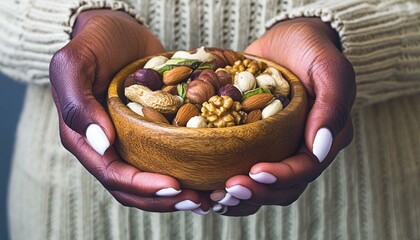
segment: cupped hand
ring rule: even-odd
[[[263,205],[288,205],[297,200],[309,183],[317,178],[332,162],[340,150],[350,144],[353,136],[353,129],[350,114],[356,93],[354,69],[350,63],[340,51],[340,45],[338,36],[328,23],[323,22],[317,18],[298,18],[277,23],[260,38],[254,42],[247,48],[245,52],[273,60],[291,70],[302,82],[308,94],[308,100],[311,107],[307,118],[304,135],[304,142],[296,154],[286,159],[279,159],[279,162],[271,163],[265,162],[256,164],[251,168],[249,176],[241,175],[230,178],[226,183],[226,193],[224,198],[215,199],[220,203],[215,207],[225,215],[238,216],[253,214]],[[230,199],[226,206],[226,199]]]
[[[81,13],[78,17],[73,30],[71,41],[54,55],[50,64],[50,78],[52,85],[52,91],[55,103],[58,110],[61,142],[82,164],[121,204],[149,211],[164,212],[180,210],[193,210],[198,213],[209,209],[209,205],[199,193],[189,190],[181,190],[180,185],[174,178],[152,173],[142,172],[123,161],[112,146],[115,138],[115,132],[111,121],[103,106],[105,102],[108,85],[114,74],[123,67],[134,60],[164,51],[162,45],[148,30],[129,15],[123,12],[107,10],[92,10]]]

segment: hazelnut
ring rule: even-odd
[[[234,84],[241,92],[245,92],[254,89],[256,86],[256,81],[254,76],[252,73],[245,71],[241,72],[236,73],[234,80]]]
[[[189,102],[196,104],[201,104],[211,97],[211,96],[215,95],[215,90],[213,86],[208,82],[199,80],[194,80],[189,83],[187,87],[186,96],[188,100],[189,98]]]
[[[217,71],[216,69],[216,75],[218,76],[220,84],[220,86],[223,86],[227,84],[232,84],[232,77],[230,73],[229,73],[225,70],[221,68],[220,67]]]
[[[220,84],[219,79],[215,72],[212,70],[208,69],[203,69],[197,79],[200,80],[205,81],[209,83],[213,86],[216,91],[220,88]]]
[[[193,116],[195,117],[190,118],[186,125],[186,127],[193,128],[207,128],[207,123],[205,118],[201,116]]]

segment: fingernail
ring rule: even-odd
[[[222,214],[226,213],[227,211],[227,207],[220,204],[217,204],[213,206],[212,210],[217,213]]]
[[[229,193],[226,193],[225,197],[217,203],[227,206],[235,206],[239,204],[240,202],[240,200],[233,196]]]
[[[200,215],[205,215],[209,213],[210,211],[211,210],[205,211],[200,208],[196,208],[196,209],[191,210],[192,212],[197,214]]]
[[[105,152],[108,148],[110,145],[110,143],[106,135],[99,125],[95,124],[90,124],[92,125],[89,125],[86,131],[86,137],[89,144],[96,152],[103,156]]]
[[[217,202],[221,200],[225,197],[226,193],[227,192],[223,189],[219,190],[216,190],[210,194],[210,199],[215,202]]]
[[[167,197],[174,196],[180,193],[181,191],[182,190],[177,190],[173,188],[165,188],[160,190],[155,193],[158,196]]]
[[[236,185],[229,188],[226,188],[226,191],[235,197],[239,199],[246,200],[250,199],[252,196],[252,192],[247,188],[243,186],[239,185]]]
[[[332,134],[330,130],[326,128],[320,128],[316,134],[313,145],[313,150],[312,148],[313,153],[318,159],[321,163],[323,161],[329,152],[332,144],[333,139]]]
[[[185,200],[175,204],[174,208],[175,207],[177,210],[184,211],[189,210],[193,210],[197,208],[202,204],[198,203],[200,204],[195,203],[190,200]]]
[[[267,184],[271,184],[276,182],[277,180],[277,178],[273,175],[269,173],[265,172],[259,172],[261,173],[253,174],[249,173],[249,176],[254,180],[260,183]]]

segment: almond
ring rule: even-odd
[[[185,80],[190,76],[193,71],[192,69],[186,66],[179,66],[170,70],[163,75],[163,82],[167,85],[174,85]]]
[[[162,91],[168,92],[173,95],[177,95],[177,86],[175,85],[165,85],[167,86],[163,86]]]
[[[244,102],[240,103],[242,104],[242,110],[249,112],[256,109],[261,109],[268,105],[274,98],[274,97],[272,94],[268,93],[264,93],[260,94],[257,94],[249,97],[242,101]]]
[[[261,120],[262,116],[262,111],[259,109],[254,109],[256,110],[252,110],[247,116],[246,123],[250,123],[255,122]]]
[[[145,118],[152,122],[161,123],[165,123],[169,124],[168,120],[159,112],[155,110],[152,108],[148,107],[144,107],[142,110],[143,114]]]
[[[173,125],[180,126],[186,126],[186,125],[189,120],[190,119],[195,116],[199,116],[200,114],[199,110],[198,109],[194,104],[190,103],[186,103],[179,109],[172,123]]]

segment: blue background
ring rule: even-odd
[[[25,85],[11,80],[0,73],[0,114],[1,118],[0,125],[0,239],[4,240],[8,239],[6,207],[8,180],[10,171],[11,159],[15,137],[16,128],[22,106],[25,89]]]

